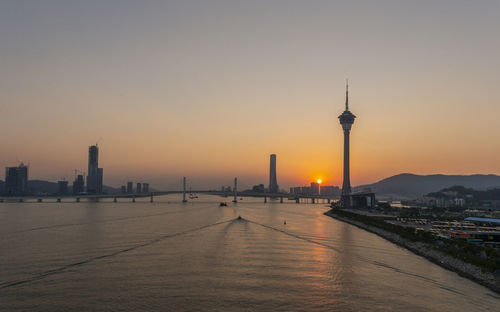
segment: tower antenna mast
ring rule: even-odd
[[[345,105],[346,107],[346,111],[350,110],[349,109],[348,104],[348,80],[346,77],[346,101]]]

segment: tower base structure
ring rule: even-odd
[[[347,195],[342,195],[340,205],[341,203],[341,208],[346,209],[374,209],[376,204],[376,198],[375,193],[371,192],[363,192]]]
[[[345,209],[349,209],[352,208],[352,200],[351,195],[342,195],[341,198],[341,207]]]

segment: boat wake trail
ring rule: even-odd
[[[17,234],[36,231],[43,230],[59,228],[66,227],[75,226],[79,226],[97,223],[106,223],[136,219],[161,216],[166,215],[178,213],[186,212],[186,209],[182,209],[180,210],[176,210],[170,211],[154,214],[144,215],[130,216],[128,217],[114,218],[106,220],[91,222],[71,223],[59,224],[30,228],[12,232],[12,234]],[[197,209],[203,209],[202,207]]]
[[[442,289],[458,294],[466,295],[441,283],[433,279],[423,276],[409,272],[404,271],[400,269],[387,264],[359,256],[357,257],[362,261],[377,266],[384,268],[389,269],[397,273],[402,274],[413,277],[418,278],[436,285]],[[333,250],[341,254],[341,250],[330,245],[307,238],[302,236],[285,231],[284,230],[267,225],[254,221],[242,218],[242,220],[250,223],[255,224],[268,229],[279,232],[284,234],[301,240]]]
[[[152,245],[166,239],[180,236],[196,232],[212,227],[223,224],[230,223],[239,219],[234,219],[228,220],[214,223],[196,228],[176,233],[170,234],[166,234],[152,240],[107,254],[94,257],[81,261],[65,265],[58,268],[39,273],[32,277],[21,280],[13,281],[9,281],[0,283],[0,289],[3,289],[28,283],[40,280],[46,277],[56,274],[61,273],[71,268],[84,265],[96,261],[103,259],[112,257],[128,252]]]

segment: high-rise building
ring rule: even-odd
[[[259,185],[255,185],[252,187],[252,191],[255,192],[263,193],[265,192],[265,188],[264,184],[257,184]]]
[[[315,182],[311,182],[310,185],[310,191],[312,195],[319,195],[320,191],[320,186],[319,184]]]
[[[320,191],[320,195],[327,196],[339,196],[340,192],[341,192],[338,186],[330,186],[324,185],[326,186],[321,186]]]
[[[277,193],[279,192],[279,188],[277,183],[276,166],[276,154],[271,154],[270,157],[270,165],[269,184],[269,193]]]
[[[129,194],[133,193],[133,182],[127,182],[127,193],[129,193]]]
[[[5,194],[8,196],[21,196],[29,194],[28,185],[28,167],[22,163],[17,167],[6,167],[5,182]]]
[[[103,193],[103,168],[98,168],[97,175],[97,194],[99,194]]]
[[[142,185],[141,183],[137,183],[136,188],[136,193],[140,194],[141,192],[142,194]]]
[[[149,183],[143,183],[142,185],[142,189],[143,193],[149,193]]]
[[[344,157],[343,178],[343,182],[341,200],[343,207],[347,208],[351,207],[351,198],[350,169],[350,131],[356,117],[356,116],[349,111],[348,102],[348,85],[346,82],[346,94],[345,111],[338,117],[343,129],[344,135]]]
[[[73,194],[77,194],[85,192],[84,191],[84,187],[85,185],[84,180],[84,176],[82,175],[78,175],[74,181],[73,184]]]
[[[87,192],[91,194],[98,194],[102,193],[103,177],[103,169],[98,167],[98,145],[93,145],[89,147],[88,169],[87,184]]]
[[[121,193],[123,193],[123,194],[127,192],[126,187],[127,186],[123,185],[121,187]]]
[[[64,195],[68,193],[68,181],[60,180],[62,181],[58,181],[58,194],[60,195]]]

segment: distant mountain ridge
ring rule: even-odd
[[[28,183],[28,187],[32,193],[57,193],[58,189],[58,184],[57,182],[53,182],[42,180],[29,180]],[[120,190],[109,186],[103,185],[103,192],[106,193],[116,193],[120,192]],[[71,194],[72,190],[72,185],[68,184],[68,190]]]
[[[416,198],[432,192],[435,192],[449,187],[458,185],[477,190],[484,190],[494,188],[500,188],[500,176],[491,174],[485,175],[481,174],[467,175],[445,175],[441,174],[429,175],[419,175],[407,173],[403,173],[386,178],[375,183],[354,187],[354,191],[369,188],[376,193],[378,198],[390,198],[405,199]]]
[[[44,180],[28,180],[28,187],[31,193],[43,193],[52,194],[57,193],[58,189],[58,182],[52,182]],[[114,188],[109,186],[103,185],[103,193],[119,193],[121,189]],[[3,194],[4,189],[5,185],[5,182],[0,180],[0,195]],[[72,189],[72,185],[68,185],[68,190],[71,194]]]

